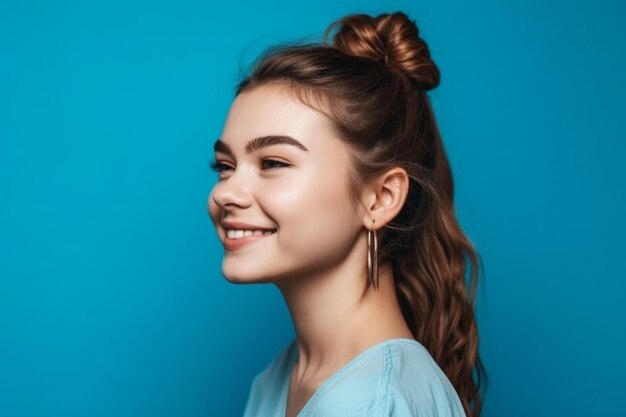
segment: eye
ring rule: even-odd
[[[278,167],[287,167],[290,165],[281,161],[276,160],[267,158],[261,161],[261,163],[262,167],[264,163],[266,163],[270,165],[274,165]]]
[[[273,159],[266,158],[266,159],[261,160],[261,168],[269,166],[268,170],[269,169],[281,167],[287,167],[291,165],[283,162]],[[230,166],[217,161],[215,159],[210,162],[210,166],[211,170],[216,171],[214,172],[220,173],[232,168]]]
[[[227,168],[232,168],[222,163],[215,161],[217,160],[212,160],[209,165],[212,170],[219,173],[224,171]]]

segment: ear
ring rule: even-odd
[[[371,230],[377,230],[395,218],[402,208],[405,202],[408,193],[409,185],[409,176],[403,168],[395,167],[373,179],[363,190],[361,197],[365,204],[366,211],[363,218],[363,222],[366,227]]]

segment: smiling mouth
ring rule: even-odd
[[[231,235],[236,237],[231,237],[226,236],[223,242],[224,248],[228,251],[232,251],[249,245],[262,240],[267,237],[272,235],[276,233],[276,229],[271,231],[260,231],[255,235],[254,233],[246,235],[245,233],[242,237],[237,237],[242,233],[232,233],[231,231]]]
[[[265,236],[270,235],[276,232],[276,230],[226,230],[226,239],[236,240],[248,238],[253,237],[261,237]]]

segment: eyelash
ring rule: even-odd
[[[210,169],[218,173],[224,172],[225,171],[221,168],[233,168],[225,164],[218,162],[215,159],[210,162]],[[266,162],[269,162],[278,164],[283,167],[287,167],[291,165],[288,164],[274,159],[268,158],[260,160],[261,164],[261,165]]]

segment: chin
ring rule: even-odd
[[[225,279],[230,283],[235,284],[251,284],[256,282],[256,281],[243,278],[231,277],[224,275]]]
[[[222,273],[225,279],[229,282],[235,284],[247,284],[264,283],[269,281],[257,275],[242,273],[231,273],[224,270]]]
[[[234,284],[244,284],[267,283],[272,282],[275,277],[275,271],[263,265],[262,261],[244,260],[238,259],[235,257],[232,258],[224,257],[221,267],[224,278],[228,281]]]

